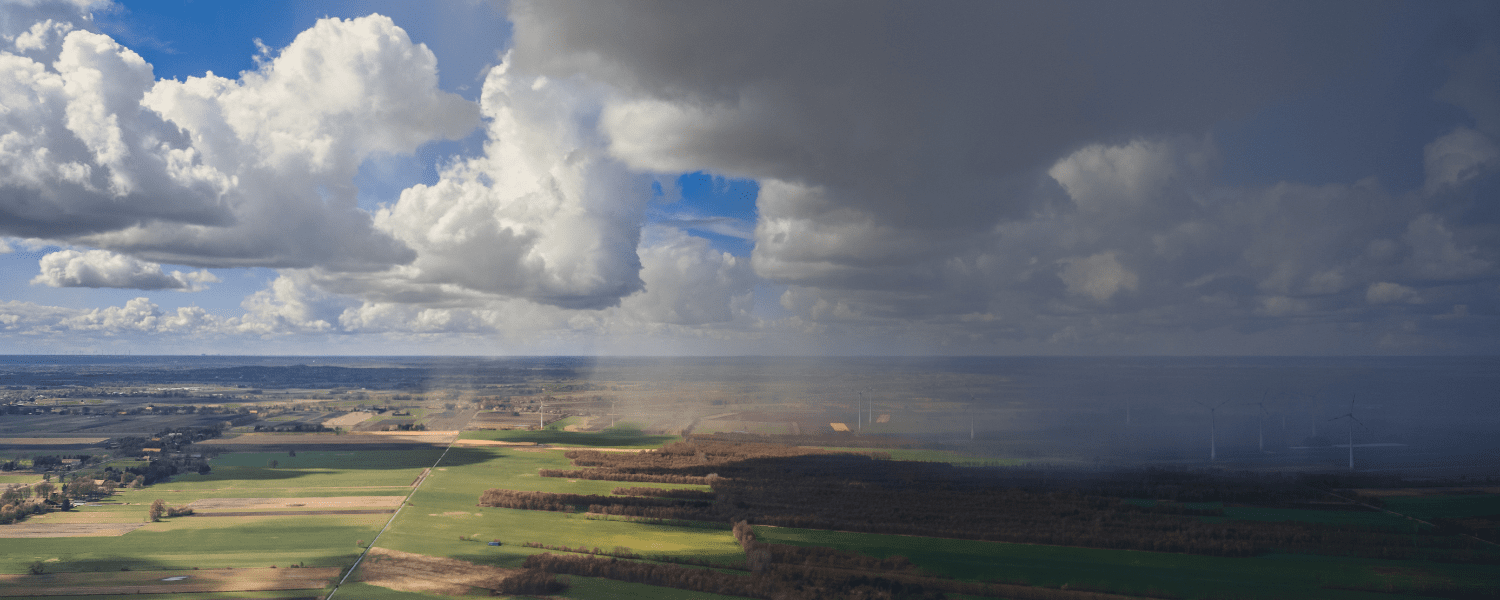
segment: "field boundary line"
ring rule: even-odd
[[[405,498],[388,520],[386,524],[366,546],[364,550],[344,575],[323,600],[331,600],[335,594],[357,568],[362,561],[376,545],[380,536],[386,532],[399,514],[408,504],[411,496],[417,492],[426,479],[426,474],[436,469],[457,440],[456,438],[445,447],[443,452],[430,468],[425,469],[423,473],[411,487]]]
[[[1362,502],[1354,499],[1348,498],[1328,490],[1320,490],[1329,495],[1345,500],[1346,502],[1404,518],[1421,524],[1436,528],[1438,526],[1428,521]],[[1500,543],[1489,541],[1467,533],[1460,532],[1457,535],[1475,540],[1490,545],[1500,547]]]

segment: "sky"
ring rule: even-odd
[[[1500,353],[1500,6],[1492,2],[941,1],[279,2],[0,0],[0,354],[917,355],[1447,355]]]

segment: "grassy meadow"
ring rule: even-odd
[[[537,469],[570,467],[563,450],[455,447],[412,497],[378,545],[393,550],[460,559],[506,567],[519,566],[526,556],[545,551],[520,546],[526,542],[611,549],[623,545],[639,553],[706,558],[727,563],[743,561],[743,552],[728,531],[590,519],[581,514],[480,507],[476,503],[484,490],[496,487],[515,490],[608,495],[616,487],[633,485],[609,481],[572,480],[537,476]],[[664,485],[664,487],[708,489],[704,486]],[[504,544],[498,548],[484,544],[496,538]],[[473,541],[461,541],[459,536],[467,536]]]

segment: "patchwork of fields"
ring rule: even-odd
[[[303,443],[306,434],[256,434],[253,444],[214,444],[255,450],[226,452],[212,459],[211,473],[182,475],[141,489],[121,489],[107,499],[0,527],[0,597],[209,599],[325,597],[358,559],[359,567],[335,594],[337,598],[434,599],[488,592],[522,570],[530,556],[560,552],[536,546],[626,556],[630,561],[748,576],[752,558],[725,523],[656,522],[565,511],[477,506],[477,499],[488,489],[609,497],[627,482],[540,476],[538,471],[575,469],[569,449],[641,451],[681,440],[620,429],[597,433],[544,430],[447,433],[450,447],[393,435],[344,434],[338,446]],[[878,559],[905,556],[920,576],[973,583],[994,582],[1062,593],[1077,588],[1154,598],[1392,598],[1390,591],[1428,589],[1443,597],[1480,597],[1500,587],[1493,565],[1273,553],[1241,558],[760,526],[752,528],[760,542],[801,547],[822,547]],[[1207,521],[1302,521],[1341,526],[1401,529],[1407,521],[1385,513],[1205,505],[1223,512]],[[1479,493],[1387,495],[1383,499],[1389,509],[1422,519],[1465,518],[1500,513],[1500,494]],[[575,574],[562,597],[585,599],[734,597]],[[937,451],[894,450],[891,458],[964,464],[963,458]],[[148,522],[148,507],[156,500],[195,513]],[[704,484],[650,483],[652,489],[714,491]],[[9,475],[1,483],[35,481],[28,475]],[[372,444],[405,443],[401,450]]]

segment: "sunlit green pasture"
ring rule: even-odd
[[[264,591],[185,593],[157,594],[103,595],[46,596],[42,597],[35,596],[15,597],[23,599],[29,598],[51,600],[121,600],[126,597],[130,600],[224,600],[242,598],[246,599],[267,600],[306,598],[311,591],[304,589],[300,590],[286,590]],[[450,600],[445,597],[435,597],[445,600]]]
[[[0,572],[21,573],[34,561],[46,561],[48,571],[117,571],[127,567],[133,570],[287,566],[293,563],[304,563],[310,567],[347,567],[362,550],[355,545],[358,540],[370,541],[385,523],[387,515],[363,515],[235,517],[231,518],[179,517],[149,524],[123,536],[95,537],[5,539]],[[145,507],[140,507],[141,521],[145,516]]]
[[[1035,585],[1079,587],[1148,595],[1165,592],[1187,598],[1221,597],[1230,590],[1239,598],[1298,598],[1321,599],[1387,598],[1391,595],[1331,588],[1325,586],[1382,586],[1391,582],[1399,588],[1416,580],[1448,582],[1465,586],[1480,594],[1500,590],[1500,576],[1489,566],[1283,554],[1246,558],[1229,558],[1180,554],[1019,544],[890,535],[836,532],[756,526],[757,538],[766,542],[829,547],[881,557],[904,555],[923,570],[936,575],[969,580],[988,580]]]
[[[207,475],[181,474],[169,481],[150,486],[149,491],[174,501],[164,494],[182,493],[170,498],[203,497],[286,497],[348,495],[403,495],[424,469],[435,461],[443,449],[420,446],[404,451],[381,450],[336,452],[332,451],[298,452],[296,457],[284,452],[251,452],[225,453],[211,460],[212,471]],[[269,467],[274,460],[277,467]]]
[[[213,517],[199,516],[169,518],[118,537],[34,538],[4,540],[0,570],[19,573],[33,560],[56,559],[54,571],[211,567],[284,566],[301,561],[310,566],[349,566],[360,551],[355,541],[371,541],[390,516],[385,514],[345,515]],[[30,517],[33,523],[145,523],[150,503],[159,498],[172,506],[183,506],[200,499],[234,497],[405,496],[420,473],[435,460],[442,450],[423,446],[407,451],[306,451],[293,456],[283,452],[227,453],[211,460],[212,472],[206,475],[185,474],[139,489],[121,489],[113,496],[68,511]],[[267,466],[272,459],[278,462],[275,468]]]
[[[539,469],[575,469],[563,450],[517,449],[489,447],[455,447],[424,485],[421,493],[427,493],[430,486],[462,485],[464,490],[473,491],[473,503],[483,491],[492,488],[561,493],[609,495],[614,488],[638,486],[708,490],[706,485],[639,483],[596,480],[575,480],[537,475]]]
[[[505,566],[519,566],[526,556],[541,551],[520,547],[525,542],[610,549],[624,545],[639,553],[708,558],[729,563],[743,560],[743,553],[728,531],[586,519],[582,514],[477,507],[480,494],[491,488],[608,495],[614,487],[637,484],[538,477],[537,468],[565,468],[569,465],[561,450],[530,452],[508,449],[455,447],[415,494],[379,542],[380,547],[428,555],[443,556]],[[498,547],[487,546],[483,542],[498,538],[505,545]],[[480,541],[460,541],[459,536],[468,536]]]

